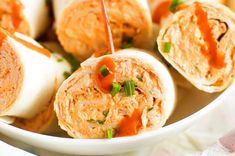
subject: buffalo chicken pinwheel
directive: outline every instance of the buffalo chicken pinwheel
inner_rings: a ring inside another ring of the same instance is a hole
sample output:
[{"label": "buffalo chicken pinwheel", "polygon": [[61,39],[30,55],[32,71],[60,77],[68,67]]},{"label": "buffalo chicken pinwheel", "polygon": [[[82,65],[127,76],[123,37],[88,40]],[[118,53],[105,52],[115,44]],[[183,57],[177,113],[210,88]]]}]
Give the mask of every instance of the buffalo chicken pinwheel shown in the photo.
[{"label": "buffalo chicken pinwheel", "polygon": [[55,109],[59,122],[60,127],[66,131],[71,136],[75,138],[104,138],[112,136],[115,137],[134,135],[148,128],[155,128],[157,129],[163,126],[173,110],[175,103],[175,93],[174,84],[169,73],[163,64],[150,55],[135,49],[130,49],[128,50],[120,50],[114,53],[96,58],[97,57],[92,57],[81,64],[81,68],[79,69],[66,80],[59,89],[56,95],[55,105]]},{"label": "buffalo chicken pinwheel", "polygon": [[235,33],[235,16],[233,12],[221,4],[217,3],[194,2],[192,4],[181,7],[175,12],[167,23],[162,27],[157,40],[159,50],[164,58],[177,70],[197,88],[207,92],[218,92],[225,89],[234,81],[235,67],[235,59],[234,55],[235,43],[234,37]]},{"label": "buffalo chicken pinwheel", "polygon": [[[102,48],[106,48],[105,31],[104,26],[104,22],[101,11],[100,0],[53,0],[54,11],[56,22],[56,31],[60,42],[66,51],[71,53],[75,55],[78,59],[84,60],[91,56],[93,52],[98,50]],[[147,2],[147,0],[105,0],[107,11],[109,18],[109,22],[113,35],[114,45],[118,48],[125,44],[130,43],[135,47],[142,48],[148,47],[148,42],[151,37],[152,29],[151,15],[150,14]]]}]

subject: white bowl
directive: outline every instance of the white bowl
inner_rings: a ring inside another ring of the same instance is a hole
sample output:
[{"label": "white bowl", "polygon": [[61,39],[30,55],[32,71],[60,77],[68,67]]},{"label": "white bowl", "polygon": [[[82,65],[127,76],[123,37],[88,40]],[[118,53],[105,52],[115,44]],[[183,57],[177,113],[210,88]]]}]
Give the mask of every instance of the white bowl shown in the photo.
[{"label": "white bowl", "polygon": [[131,137],[114,138],[110,140],[104,139],[74,139],[43,135],[30,132],[0,122],[0,132],[9,137],[26,143],[31,145],[52,151],[68,154],[96,155],[113,154],[121,153],[123,152],[134,151],[141,148],[153,145],[158,143],[164,139],[172,137],[179,133],[183,131],[191,125],[197,120],[202,119],[206,114],[210,112],[223,103],[224,100],[230,96],[235,92],[235,82],[225,91],[219,94],[208,94],[200,91],[194,88],[189,89],[185,89],[179,88],[179,99],[175,110],[165,127],[159,130],[145,132],[141,134]]}]

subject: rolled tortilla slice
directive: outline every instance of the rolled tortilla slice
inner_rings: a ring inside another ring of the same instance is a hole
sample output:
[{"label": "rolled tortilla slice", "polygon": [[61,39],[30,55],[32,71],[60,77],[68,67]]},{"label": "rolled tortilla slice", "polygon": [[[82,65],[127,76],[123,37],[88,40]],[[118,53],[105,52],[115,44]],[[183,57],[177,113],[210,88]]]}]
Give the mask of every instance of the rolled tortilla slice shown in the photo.
[{"label": "rolled tortilla slice", "polygon": [[[54,12],[56,20],[56,31],[60,42],[66,51],[72,53],[78,58],[82,60],[86,59],[91,56],[93,52],[103,48],[107,48],[105,37],[105,32],[103,19],[101,11],[101,7],[100,0],[53,0]],[[129,1],[123,0],[107,0],[105,1],[110,23],[110,24],[113,35],[115,47],[119,47],[128,42],[132,42],[133,47],[148,47],[148,41],[151,36],[152,30],[152,26],[151,17],[148,9],[148,5],[146,0],[133,0]]]},{"label": "rolled tortilla slice", "polygon": [[[148,2],[150,9],[152,17],[154,23],[157,24],[163,25],[172,14],[171,10],[170,12],[170,7],[172,3],[172,0],[148,0]],[[211,2],[215,3],[216,2],[220,3],[224,3],[224,0],[188,0],[184,1],[181,1],[188,4],[192,3],[196,1],[205,2]]]},{"label": "rolled tortilla slice", "polygon": [[223,90],[229,86],[234,80],[235,58],[234,57],[235,39],[234,41],[235,29],[235,15],[226,7],[218,3],[202,3],[196,2],[176,12],[171,19],[161,30],[157,40],[159,46],[159,50],[165,59],[197,88],[207,92],[218,92]]},{"label": "rolled tortilla slice", "polygon": [[49,21],[49,9],[46,4],[46,0],[1,0],[0,3],[0,26],[8,31],[12,32],[16,31],[24,34],[29,36],[33,38],[35,38],[42,34],[46,29],[48,27]]},{"label": "rolled tortilla slice", "polygon": [[0,52],[0,101],[0,116],[11,116],[25,118],[31,118],[41,111],[48,104],[50,100],[53,95],[56,83],[57,72],[56,71],[56,66],[51,59],[51,54],[47,50],[43,48],[33,40],[27,37],[17,33],[13,36],[9,34],[2,29],[0,32],[1,43]]},{"label": "rolled tortilla slice", "polygon": [[[14,125],[15,126],[19,128],[27,130],[32,132],[48,134],[57,133],[61,130],[58,125],[58,121],[55,114],[54,109],[54,96],[58,88],[65,79],[67,78],[64,73],[70,73],[71,71],[71,65],[63,58],[61,54],[57,53],[56,54],[57,50],[56,52],[52,53],[52,59],[54,62],[56,66],[57,71],[56,84],[55,89],[50,101],[41,112],[40,112],[32,118],[28,119],[20,118],[16,118]],[[45,45],[49,48],[54,51],[54,49],[58,49],[58,44],[52,43],[42,43]]]},{"label": "rolled tortilla slice", "polygon": [[[135,49],[131,49],[127,50],[121,50],[114,54],[105,56],[98,58],[91,58],[82,63],[80,68],[65,81],[59,89],[57,93],[54,107],[58,118],[60,127],[66,131],[71,137],[78,138],[103,138],[107,137],[107,131],[112,129],[114,137],[134,135],[143,130],[150,128],[158,128],[162,127],[170,115],[174,108],[175,102],[175,90],[173,81],[169,73],[163,64],[150,55]],[[96,74],[100,65],[104,66],[101,63],[107,61],[107,66],[115,66],[115,71],[113,71],[106,77],[103,80],[99,81],[100,76]],[[102,87],[108,84],[114,74],[113,80],[118,87],[112,87],[111,92],[104,91]],[[115,88],[117,92],[115,93]]]}]

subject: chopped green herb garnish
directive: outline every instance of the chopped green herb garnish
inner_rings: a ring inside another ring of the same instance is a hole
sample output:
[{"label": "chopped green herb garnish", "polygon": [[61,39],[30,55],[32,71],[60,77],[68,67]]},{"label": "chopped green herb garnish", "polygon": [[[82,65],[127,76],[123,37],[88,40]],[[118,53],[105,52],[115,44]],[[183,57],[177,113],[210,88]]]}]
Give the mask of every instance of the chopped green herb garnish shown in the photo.
[{"label": "chopped green herb garnish", "polygon": [[140,81],[142,82],[143,81],[143,77],[139,75],[137,75],[136,78]]},{"label": "chopped green herb garnish", "polygon": [[131,48],[132,47],[132,43],[128,43],[123,45],[120,47],[123,49]]},{"label": "chopped green herb garnish", "polygon": [[133,38],[132,37],[128,37],[124,36],[123,42],[124,44],[119,48],[124,49],[131,48],[132,46]]},{"label": "chopped green herb garnish", "polygon": [[153,108],[153,107],[149,108],[148,107],[148,112],[154,109]]},{"label": "chopped green herb garnish", "polygon": [[107,77],[105,76],[109,75],[110,72],[109,71],[106,65],[104,65],[106,64],[102,65],[99,69],[100,72],[103,77]]},{"label": "chopped green herb garnish", "polygon": [[90,120],[86,120],[91,123],[96,123],[102,125],[104,124],[105,120],[100,120],[88,119]]},{"label": "chopped green herb garnish", "polygon": [[96,122],[101,125],[103,125],[105,121],[106,120],[97,120]]},{"label": "chopped green herb garnish", "polygon": [[103,114],[106,118],[109,112],[108,108],[107,110],[105,110],[104,109]]},{"label": "chopped green herb garnish", "polygon": [[166,42],[165,41],[164,46],[163,52],[168,53],[170,52],[171,48],[171,43],[170,42]]},{"label": "chopped green herb garnish", "polygon": [[61,58],[57,59],[57,62],[63,62],[63,60],[64,59]]},{"label": "chopped green herb garnish", "polygon": [[90,120],[86,120],[91,123],[95,123],[97,122],[93,119],[88,119]]},{"label": "chopped green herb garnish", "polygon": [[169,10],[172,12],[175,12],[177,8],[182,2],[182,0],[172,0]]},{"label": "chopped green herb garnish", "polygon": [[111,95],[114,96],[121,90],[121,85],[118,83],[113,82],[112,84],[112,88],[110,92]]},{"label": "chopped green herb garnish", "polygon": [[65,54],[64,57],[70,64],[71,66],[71,72],[73,72],[77,70],[80,66],[80,61],[77,60],[73,55],[69,54]]},{"label": "chopped green herb garnish", "polygon": [[66,71],[63,73],[64,78],[66,79],[72,74]]},{"label": "chopped green herb garnish", "polygon": [[107,130],[107,133],[108,139],[112,139],[113,135],[113,129],[111,128]]},{"label": "chopped green herb garnish", "polygon": [[125,81],[124,84],[124,89],[126,96],[130,96],[134,95],[135,88],[135,84],[133,80],[127,80],[129,81]]},{"label": "chopped green herb garnish", "polygon": [[108,54],[108,50],[106,52],[105,50],[102,54],[101,52],[101,56],[106,55]]}]

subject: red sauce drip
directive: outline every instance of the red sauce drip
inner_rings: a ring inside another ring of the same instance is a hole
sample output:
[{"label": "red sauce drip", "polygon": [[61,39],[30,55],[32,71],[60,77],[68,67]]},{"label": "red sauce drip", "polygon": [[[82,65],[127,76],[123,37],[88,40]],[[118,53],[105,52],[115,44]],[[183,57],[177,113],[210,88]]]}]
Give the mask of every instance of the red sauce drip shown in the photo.
[{"label": "red sauce drip", "polygon": [[[97,81],[98,85],[102,91],[106,93],[110,92],[112,85],[113,82],[115,77],[115,64],[112,58],[108,57],[104,57],[98,64],[96,68]],[[99,69],[102,65],[106,65],[109,71],[110,71],[109,75],[108,75],[105,77],[102,76],[99,70]]]},{"label": "red sauce drip", "polygon": [[1,47],[3,43],[7,36],[6,35],[6,34],[0,31],[0,45]]},{"label": "red sauce drip", "polygon": [[16,36],[12,35],[8,32],[5,30],[0,28],[0,47],[4,41],[5,40],[7,36],[9,36],[16,40],[18,42],[19,42],[25,46],[42,54],[48,57],[52,56],[51,55],[51,53],[46,49],[42,47],[40,47],[31,43]]},{"label": "red sauce drip", "polygon": [[116,133],[115,137],[119,137],[128,136],[136,135],[141,127],[142,126],[141,117],[142,114],[140,110],[136,109],[135,109],[131,117],[127,117],[123,119],[122,119],[119,125],[119,127]]},{"label": "red sauce drip", "polygon": [[208,58],[209,64],[215,68],[219,68],[218,69],[222,68],[226,65],[224,61],[225,59],[225,54],[222,53],[218,51],[217,46],[217,42],[213,37],[212,31],[209,24],[207,12],[204,11],[200,3],[198,2],[196,2],[196,8],[195,13],[197,17],[197,23],[198,25],[203,38],[207,46],[207,50],[206,47],[202,47],[202,53]]},{"label": "red sauce drip", "polygon": [[168,1],[165,1],[161,3],[154,9],[153,16],[153,22],[158,24],[160,23],[162,18],[165,17],[167,17],[171,13],[169,9],[171,4],[171,0],[166,0]]},{"label": "red sauce drip", "polygon": [[20,23],[22,20],[21,16],[21,12],[22,6],[20,2],[16,0],[12,0],[11,7],[11,11],[12,9],[11,15],[12,23],[15,29],[17,29],[19,27]]},{"label": "red sauce drip", "polygon": [[99,57],[107,54],[111,54],[111,53],[108,48],[103,48],[98,50],[94,53],[95,57]]},{"label": "red sauce drip", "polygon": [[[105,55],[112,54],[110,50],[107,48],[103,48],[98,50],[94,53],[95,58],[96,57],[100,57]],[[116,52],[120,49],[117,48],[115,48],[115,52]]]},{"label": "red sauce drip", "polygon": [[29,42],[20,38],[15,36],[10,36],[12,37],[17,41],[24,45],[25,46],[29,48],[42,54],[48,57],[52,56],[51,55],[51,53],[46,49],[42,47],[40,47]]}]

